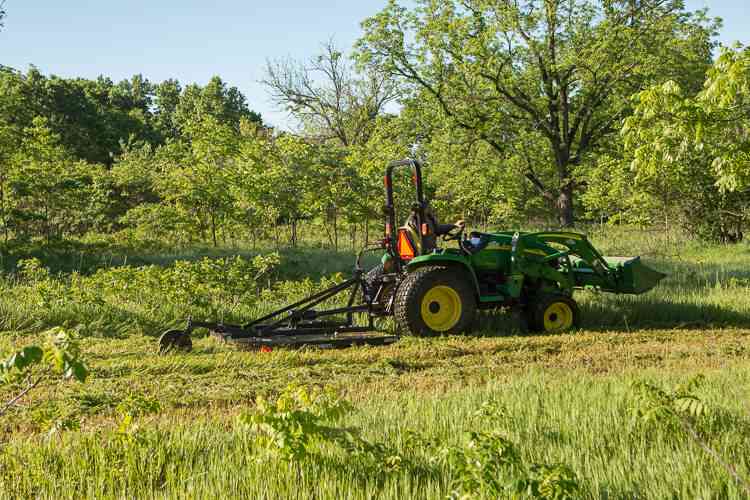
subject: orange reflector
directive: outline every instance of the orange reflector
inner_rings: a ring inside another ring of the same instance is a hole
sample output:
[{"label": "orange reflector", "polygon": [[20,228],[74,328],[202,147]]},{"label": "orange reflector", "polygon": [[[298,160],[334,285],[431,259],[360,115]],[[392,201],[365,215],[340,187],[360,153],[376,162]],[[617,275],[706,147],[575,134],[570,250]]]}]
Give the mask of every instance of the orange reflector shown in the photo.
[{"label": "orange reflector", "polygon": [[429,235],[429,228],[428,224],[424,223],[422,223],[421,226],[421,233],[424,237],[425,236]]},{"label": "orange reflector", "polygon": [[390,238],[392,231],[391,225],[390,223],[386,223],[385,228],[385,232],[386,236]]},{"label": "orange reflector", "polygon": [[273,349],[270,346],[264,345],[263,344],[260,348],[260,352],[267,353],[272,352]]},{"label": "orange reflector", "polygon": [[398,233],[398,239],[397,246],[399,255],[402,260],[410,260],[415,257],[415,253],[414,248],[412,244],[407,235],[406,230],[400,229]]}]

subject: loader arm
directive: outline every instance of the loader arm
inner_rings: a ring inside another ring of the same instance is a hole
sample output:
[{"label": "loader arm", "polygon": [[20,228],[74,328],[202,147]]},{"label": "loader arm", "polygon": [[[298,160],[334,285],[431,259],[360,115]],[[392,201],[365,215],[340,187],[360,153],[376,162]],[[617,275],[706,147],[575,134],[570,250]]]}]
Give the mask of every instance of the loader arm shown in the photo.
[{"label": "loader arm", "polygon": [[[542,243],[548,248],[556,248],[556,252],[549,252],[541,258],[542,264],[560,260],[562,272],[565,276],[565,283],[572,288],[594,287],[606,292],[632,294],[640,294],[652,289],[665,275],[646,266],[641,262],[640,257],[605,257],[592,245],[585,235],[571,232],[554,232],[527,233],[518,237],[518,244],[513,247],[512,262],[518,261],[521,250],[526,256],[529,247],[534,247],[535,240]],[[547,273],[557,272],[550,267]]]}]

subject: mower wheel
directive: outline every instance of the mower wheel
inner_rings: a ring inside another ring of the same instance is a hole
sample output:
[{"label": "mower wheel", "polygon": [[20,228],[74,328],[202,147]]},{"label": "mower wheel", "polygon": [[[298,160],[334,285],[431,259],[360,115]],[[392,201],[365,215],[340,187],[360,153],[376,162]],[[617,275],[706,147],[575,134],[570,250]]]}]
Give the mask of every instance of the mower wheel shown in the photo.
[{"label": "mower wheel", "polygon": [[188,352],[192,350],[192,342],[189,334],[182,330],[168,330],[161,335],[159,339],[159,350],[160,354],[165,354],[174,351],[179,351]]},{"label": "mower wheel", "polygon": [[430,266],[417,269],[408,275],[397,289],[394,302],[394,314],[398,328],[417,336],[424,336],[463,333],[471,327],[476,315],[477,307],[474,289],[464,275],[457,270],[443,267]]},{"label": "mower wheel", "polygon": [[576,303],[572,298],[562,295],[543,295],[529,305],[527,312],[527,319],[529,330],[536,332],[551,333],[560,333],[579,326],[580,322],[580,312]]}]

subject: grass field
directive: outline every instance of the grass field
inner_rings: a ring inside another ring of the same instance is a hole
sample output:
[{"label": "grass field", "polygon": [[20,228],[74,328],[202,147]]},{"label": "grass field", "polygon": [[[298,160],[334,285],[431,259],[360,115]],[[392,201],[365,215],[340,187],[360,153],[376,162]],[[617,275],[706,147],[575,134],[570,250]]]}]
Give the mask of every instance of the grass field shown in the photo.
[{"label": "grass field", "polygon": [[[709,246],[658,233],[609,232],[591,235],[597,246],[608,255],[644,255],[650,265],[670,274],[658,289],[640,297],[621,297],[585,292],[578,295],[585,321],[578,332],[552,336],[523,335],[504,314],[484,314],[474,336],[427,339],[405,338],[393,346],[329,351],[244,352],[205,336],[196,340],[192,354],[157,355],[154,335],[190,313],[248,318],[320,286],[319,278],[350,268],[351,255],[326,256],[321,250],[281,252],[279,270],[264,275],[252,293],[217,291],[234,267],[207,274],[206,268],[186,268],[176,274],[165,274],[163,266],[182,256],[142,256],[138,263],[159,265],[139,272],[108,268],[77,275],[48,273],[32,266],[23,276],[4,279],[0,303],[0,355],[40,340],[40,331],[55,325],[81,326],[81,346],[92,375],[84,384],[48,378],[0,420],[0,498],[160,497],[201,498],[230,497],[265,498],[443,498],[451,494],[458,472],[429,443],[460,449],[466,446],[465,432],[497,432],[515,444],[524,463],[565,464],[576,474],[580,498],[747,498],[747,493],[712,456],[687,436],[664,425],[643,426],[633,420],[634,382],[646,380],[669,389],[700,374],[706,378],[696,393],[708,409],[699,432],[704,442],[746,478],[750,477],[750,246]],[[339,428],[361,429],[362,437],[399,457],[399,465],[383,465],[322,441],[299,461],[286,461],[267,449],[238,417],[253,410],[257,395],[273,397],[290,385],[330,387],[355,407],[334,424]],[[180,279],[197,288],[192,299],[164,279]],[[0,385],[0,403],[9,400],[22,387],[18,384]],[[276,292],[264,291],[271,279]]]}]

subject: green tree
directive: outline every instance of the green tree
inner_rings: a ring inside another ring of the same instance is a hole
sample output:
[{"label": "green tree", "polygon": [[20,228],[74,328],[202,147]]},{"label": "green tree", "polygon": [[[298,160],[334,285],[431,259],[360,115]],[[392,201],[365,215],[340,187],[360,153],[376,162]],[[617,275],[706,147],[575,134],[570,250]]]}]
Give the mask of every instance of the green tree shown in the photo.
[{"label": "green tree", "polygon": [[[23,138],[14,159],[14,166],[9,173],[9,183],[11,187],[15,220],[13,224],[16,233],[41,233],[49,240],[52,233],[52,220],[61,200],[61,188],[65,188],[64,179],[65,166],[71,159],[69,154],[60,143],[60,137],[51,131],[46,119],[38,117],[33,119],[32,126],[25,129]],[[41,226],[41,230],[34,229],[35,226]]]},{"label": "green tree", "polygon": [[168,80],[157,85],[153,84],[140,74],[116,83],[102,75],[95,80],[79,78],[63,78],[45,75],[32,66],[24,75],[8,68],[0,68],[0,88],[13,90],[11,104],[1,103],[0,112],[9,121],[21,127],[29,127],[33,118],[39,116],[46,118],[52,131],[60,136],[63,146],[77,158],[110,166],[121,152],[121,144],[145,142],[157,147],[169,139],[181,138],[183,127],[186,131],[191,122],[207,114],[237,130],[241,119],[260,121],[260,115],[249,110],[244,96],[235,87],[228,87],[217,76],[204,87],[191,85],[183,91],[177,80]]},{"label": "green tree", "polygon": [[302,193],[304,206],[314,214],[322,216],[324,223],[323,228],[333,249],[338,251],[340,230],[343,222],[348,222],[352,233],[352,245],[354,246],[356,238],[356,222],[362,220],[359,208],[361,185],[357,170],[345,161],[346,152],[345,148],[322,145],[318,145],[311,149],[312,157],[306,168],[305,186]]},{"label": "green tree", "polygon": [[446,221],[460,219],[468,220],[485,228],[493,224],[527,224],[532,221],[552,214],[544,199],[536,195],[532,187],[527,184],[518,181],[527,167],[526,159],[511,150],[501,157],[485,142],[465,140],[455,137],[461,133],[445,129],[434,135],[425,148],[429,160],[428,167],[430,174],[427,181],[434,187],[433,204],[441,219]]},{"label": "green tree", "polygon": [[413,137],[408,125],[399,117],[391,115],[385,115],[377,118],[373,124],[373,130],[366,142],[349,147],[347,151],[346,163],[356,176],[351,194],[351,205],[348,209],[355,220],[364,222],[364,241],[369,241],[369,225],[370,221],[383,218],[384,193],[383,176],[385,167],[391,160],[408,157],[409,151],[409,138]]},{"label": "green tree", "polygon": [[[237,203],[253,233],[254,238],[260,228],[274,227],[280,222],[285,221],[292,224],[291,243],[296,244],[296,221],[311,214],[311,207],[304,202],[311,187],[310,179],[314,155],[312,146],[299,138],[289,134],[273,137],[264,130],[246,122],[238,158],[237,182],[235,190]],[[278,245],[278,235],[274,234]]]},{"label": "green tree", "polygon": [[0,100],[0,221],[5,242],[9,240],[12,221],[12,199],[9,185],[11,172],[14,166],[14,159],[23,138],[23,125],[26,121],[29,111],[25,104],[23,93],[23,83],[18,74],[9,68],[0,67],[0,94],[4,98]]},{"label": "green tree", "polygon": [[199,120],[192,120],[185,131],[191,142],[181,145],[175,144],[171,151],[176,155],[167,158],[170,163],[165,165],[160,176],[156,180],[157,189],[163,201],[173,206],[195,223],[195,227],[201,235],[208,229],[213,246],[218,246],[218,236],[220,231],[232,217],[233,201],[229,195],[236,175],[235,158],[238,148],[238,135],[229,125],[220,123],[213,117],[208,115]]},{"label": "green tree", "polygon": [[626,119],[623,128],[624,148],[620,157],[613,158],[605,169],[609,173],[592,182],[593,187],[614,178],[618,193],[609,193],[600,188],[591,193],[589,202],[603,204],[613,196],[619,196],[639,209],[623,208],[624,217],[646,213],[646,221],[649,207],[658,206],[664,210],[675,207],[682,212],[688,225],[705,236],[723,241],[736,241],[742,238],[742,226],[747,221],[750,208],[750,122],[747,111],[750,100],[750,50],[739,49],[723,49],[714,66],[708,71],[703,90],[694,95],[673,81],[644,90],[634,97],[635,109],[633,115]]},{"label": "green tree", "polygon": [[175,114],[180,101],[180,97],[182,90],[178,81],[174,79],[168,79],[155,87],[156,119],[157,127],[163,138],[178,138],[179,132],[175,119]]},{"label": "green tree", "polygon": [[102,167],[75,160],[61,143],[60,137],[51,130],[46,119],[38,117],[32,121],[32,126],[25,128],[18,149],[13,157],[6,179],[8,190],[4,200],[7,204],[4,211],[6,236],[11,228],[15,235],[25,237],[43,235],[47,240],[64,237],[66,232],[81,234],[89,228],[92,222],[88,217],[95,206],[94,180],[106,174]]},{"label": "green tree", "polygon": [[[259,114],[250,110],[243,94],[235,87],[229,87],[219,76],[213,76],[206,86],[202,87],[196,84],[192,84],[185,87],[175,108],[172,120],[181,131],[188,132],[193,122],[203,120],[207,115],[220,124],[230,126],[235,132],[239,132],[240,124],[243,119],[259,123],[262,121]],[[163,89],[161,103],[173,105],[174,89]]]},{"label": "green tree", "polygon": [[551,164],[528,165],[524,174],[555,207],[560,225],[569,226],[574,222],[574,195],[583,188],[574,171],[615,131],[630,109],[628,96],[667,75],[679,74],[688,82],[708,66],[716,23],[708,20],[703,12],[687,13],[681,0],[586,0],[575,2],[560,0],[471,0],[463,1],[419,0],[412,10],[391,1],[383,11],[363,23],[365,34],[358,44],[359,62],[406,81],[422,99],[431,99],[454,129],[468,130],[502,156],[521,139],[538,134],[543,138]]},{"label": "green tree", "polygon": [[152,128],[150,84],[139,76],[116,85],[109,79],[100,77],[96,80],[68,79],[43,75],[33,66],[24,74],[4,70],[0,75],[0,79],[17,88],[16,92],[22,105],[16,108],[16,114],[9,115],[12,121],[22,127],[31,126],[32,119],[37,116],[44,117],[52,131],[59,135],[63,145],[76,157],[90,162],[110,164],[118,152],[121,139],[127,140],[131,135],[150,142],[156,139]]}]

